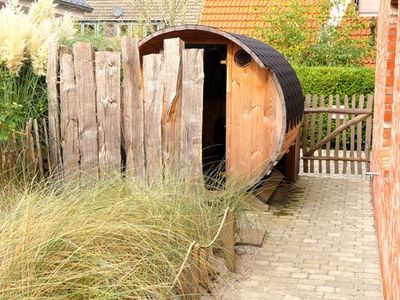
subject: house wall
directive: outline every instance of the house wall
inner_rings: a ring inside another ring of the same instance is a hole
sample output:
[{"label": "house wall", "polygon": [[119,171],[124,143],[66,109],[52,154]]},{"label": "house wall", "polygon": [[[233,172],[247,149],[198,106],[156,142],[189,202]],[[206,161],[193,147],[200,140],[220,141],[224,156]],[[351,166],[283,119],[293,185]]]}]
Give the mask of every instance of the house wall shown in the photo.
[{"label": "house wall", "polygon": [[383,288],[385,299],[400,299],[400,177],[400,53],[400,31],[398,19],[398,5],[388,0],[382,0],[380,4],[378,31],[376,74],[374,121],[374,140],[372,155],[372,170],[379,174],[373,178],[373,195],[375,210],[375,216],[379,247]]},{"label": "house wall", "polygon": [[379,4],[380,0],[359,0],[358,4],[358,8],[360,15],[365,16],[377,16],[379,8]]}]

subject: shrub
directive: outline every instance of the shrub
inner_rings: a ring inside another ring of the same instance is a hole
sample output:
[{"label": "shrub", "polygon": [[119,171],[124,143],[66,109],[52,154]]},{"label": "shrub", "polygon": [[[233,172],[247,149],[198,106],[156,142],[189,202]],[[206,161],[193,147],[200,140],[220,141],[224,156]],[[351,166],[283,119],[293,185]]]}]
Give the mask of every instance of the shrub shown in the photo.
[{"label": "shrub", "polygon": [[28,118],[34,118],[38,119],[44,116],[44,115],[47,110],[47,97],[46,82],[44,77],[34,74],[32,65],[23,65],[18,76],[13,75],[5,66],[0,66],[0,142],[8,140],[12,132],[17,132],[22,129],[23,126]]},{"label": "shrub", "polygon": [[304,95],[322,95],[326,96],[331,95],[339,95],[342,97],[345,95],[368,95],[374,93],[375,75],[374,69],[362,67],[318,67],[294,66],[295,70],[302,86]]},{"label": "shrub", "polygon": [[39,0],[32,5],[27,14],[16,0],[7,2],[6,6],[0,10],[0,63],[6,66],[12,74],[17,75],[23,65],[28,62],[32,64],[34,72],[39,75],[44,75],[46,67],[49,45],[53,42],[65,39],[72,38],[75,33],[74,23],[70,15],[66,15],[63,17],[56,17],[53,0]]},{"label": "shrub", "polygon": [[46,111],[46,106],[47,99],[45,77],[48,52],[50,43],[58,41],[64,41],[72,38],[75,33],[74,23],[71,16],[56,17],[53,0],[39,0],[34,2],[28,12],[24,11],[23,7],[19,5],[17,0],[7,1],[6,6],[0,9],[0,142],[8,140],[11,134],[19,131],[28,118],[40,118]]}]

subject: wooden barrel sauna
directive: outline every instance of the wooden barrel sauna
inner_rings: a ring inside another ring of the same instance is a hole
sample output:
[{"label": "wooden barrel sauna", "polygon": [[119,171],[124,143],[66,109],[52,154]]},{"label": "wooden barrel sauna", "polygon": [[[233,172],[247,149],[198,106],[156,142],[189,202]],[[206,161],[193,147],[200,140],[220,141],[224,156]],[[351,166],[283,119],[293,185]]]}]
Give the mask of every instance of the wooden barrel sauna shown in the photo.
[{"label": "wooden barrel sauna", "polygon": [[286,157],[284,167],[286,175],[292,179],[296,177],[298,170],[299,156],[298,137],[304,110],[303,96],[301,86],[294,70],[280,53],[268,45],[258,40],[245,36],[221,31],[210,27],[195,25],[186,25],[166,28],[150,35],[141,40],[139,46],[141,56],[163,51],[164,39],[179,38],[184,42],[185,48],[204,48],[204,77],[203,114],[203,168],[205,173],[223,161],[226,176],[249,186],[253,185],[269,174],[274,167],[282,158]]}]

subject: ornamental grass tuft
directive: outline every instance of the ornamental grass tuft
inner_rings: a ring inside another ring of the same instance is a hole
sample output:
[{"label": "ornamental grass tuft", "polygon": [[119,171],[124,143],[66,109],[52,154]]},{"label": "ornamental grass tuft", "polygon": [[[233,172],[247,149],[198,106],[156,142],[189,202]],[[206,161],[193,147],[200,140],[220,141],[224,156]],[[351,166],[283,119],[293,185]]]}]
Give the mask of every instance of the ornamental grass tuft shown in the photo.
[{"label": "ornamental grass tuft", "polygon": [[148,186],[122,179],[118,174],[99,181],[85,180],[41,184],[24,188],[0,190],[0,299],[168,299],[180,293],[172,285],[184,260],[189,247],[194,240],[204,245],[211,241],[218,230],[225,207],[232,207],[237,213],[241,210],[244,194],[232,188],[210,192],[199,185],[189,187],[176,177],[156,182]]}]

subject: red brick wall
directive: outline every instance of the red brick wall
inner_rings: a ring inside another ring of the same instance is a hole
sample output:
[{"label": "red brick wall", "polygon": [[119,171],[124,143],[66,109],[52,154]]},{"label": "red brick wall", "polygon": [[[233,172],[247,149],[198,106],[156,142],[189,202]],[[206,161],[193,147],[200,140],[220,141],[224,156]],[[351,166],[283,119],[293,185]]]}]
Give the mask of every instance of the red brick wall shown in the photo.
[{"label": "red brick wall", "polygon": [[376,224],[379,246],[383,287],[385,299],[400,299],[400,204],[399,199],[400,195],[400,33],[400,22],[398,22],[398,5],[392,5],[392,0],[381,0],[378,27],[378,44],[376,70],[376,76],[373,149],[372,154],[372,170],[378,172],[378,176],[374,177],[373,188]]}]

